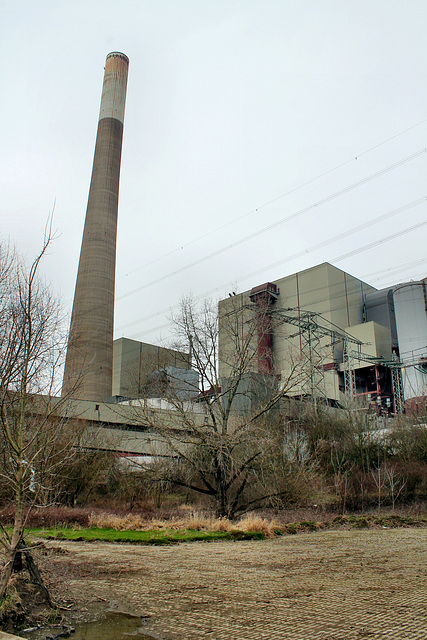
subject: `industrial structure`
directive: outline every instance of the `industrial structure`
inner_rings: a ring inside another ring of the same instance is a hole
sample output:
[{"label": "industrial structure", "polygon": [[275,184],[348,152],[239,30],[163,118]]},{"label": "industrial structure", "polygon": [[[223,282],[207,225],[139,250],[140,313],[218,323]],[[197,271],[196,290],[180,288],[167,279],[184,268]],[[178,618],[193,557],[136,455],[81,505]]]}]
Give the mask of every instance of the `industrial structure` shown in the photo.
[{"label": "industrial structure", "polygon": [[260,390],[265,388],[265,376],[275,377],[278,381],[289,380],[298,362],[300,374],[294,385],[288,383],[290,396],[320,400],[331,405],[342,406],[348,398],[363,397],[383,413],[400,413],[406,408],[424,406],[427,392],[427,298],[425,281],[406,283],[381,291],[327,263],[325,263],[278,280],[260,285],[238,295],[231,296],[219,302],[220,330],[220,379],[226,381],[233,375],[229,365],[234,347],[227,331],[221,329],[223,319],[235,315],[238,329],[243,335],[251,330],[251,320],[256,322],[257,328],[253,335],[253,347],[257,354],[250,365],[251,380],[258,376]]},{"label": "industrial structure", "polygon": [[94,158],[74,299],[63,382],[63,395],[71,395],[86,400],[104,401],[111,396],[112,389],[113,334],[117,223],[119,184],[125,103],[129,60],[123,53],[114,52],[107,55],[106,61]]},{"label": "industrial structure", "polygon": [[425,405],[427,373],[427,298],[425,281],[406,283],[381,291],[329,264],[325,263],[275,281],[256,286],[249,291],[227,298],[219,302],[219,320],[218,379],[209,391],[199,389],[204,383],[191,368],[191,354],[123,338],[113,341],[117,217],[123,127],[129,60],[123,53],[114,52],[107,55],[91,181],[73,306],[63,384],[63,395],[94,403],[127,402],[140,398],[158,399],[171,393],[179,400],[199,404],[207,401],[209,394],[222,393],[225,399],[236,370],[237,349],[244,345],[246,358],[244,376],[239,362],[239,391],[235,394],[233,409],[241,411],[257,402],[276,385],[291,380],[294,370],[298,369],[300,375],[286,389],[286,395],[342,406],[346,398],[362,396],[375,405],[378,411],[401,413],[405,408]]},{"label": "industrial structure", "polygon": [[404,401],[406,408],[415,411],[425,409],[427,398],[427,288],[426,279],[398,284],[392,287],[383,289],[374,294],[367,295],[365,302],[367,320],[374,320],[387,328],[392,345],[393,360],[388,365],[397,384],[401,384],[401,397]]},{"label": "industrial structure", "polygon": [[[222,398],[221,402],[231,401],[226,389],[233,389],[233,376],[240,375],[231,403],[231,411],[256,413],[258,405],[267,406],[270,397],[289,377],[291,381],[284,393],[287,397],[318,402],[334,406],[344,406],[348,399],[363,398],[366,406],[383,415],[425,409],[427,393],[427,298],[425,281],[405,283],[381,291],[327,263],[325,263],[275,281],[256,286],[238,295],[231,295],[219,303],[218,387],[201,393],[203,382],[192,368],[191,354],[123,338],[114,341],[113,394],[106,403],[99,399],[68,400],[65,407],[70,419],[86,424],[84,447],[113,450],[122,454],[142,456],[146,459],[171,455],[167,441],[161,434],[166,424],[171,431],[184,428],[188,420],[200,426],[209,422],[208,404]],[[294,363],[299,374],[292,380]]]},{"label": "industrial structure", "polygon": [[156,398],[172,394],[182,399],[188,400],[199,395],[198,374],[191,369],[191,354],[185,352],[146,343],[126,338],[119,338],[113,342],[113,382],[112,391],[113,401],[118,402],[125,400],[140,398]]}]

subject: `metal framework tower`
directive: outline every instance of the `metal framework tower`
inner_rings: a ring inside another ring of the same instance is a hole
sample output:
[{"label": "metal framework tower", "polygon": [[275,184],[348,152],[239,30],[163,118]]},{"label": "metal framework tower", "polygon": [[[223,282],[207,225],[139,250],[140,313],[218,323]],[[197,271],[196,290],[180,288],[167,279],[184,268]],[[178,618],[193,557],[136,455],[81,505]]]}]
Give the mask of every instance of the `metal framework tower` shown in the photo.
[{"label": "metal framework tower", "polygon": [[404,409],[405,403],[403,390],[402,375],[402,365],[399,359],[396,355],[393,359],[393,363],[391,367],[392,377],[392,382],[394,401],[394,410],[396,414],[402,414]]},{"label": "metal framework tower", "polygon": [[355,400],[356,396],[355,366],[355,357],[358,358],[358,353],[361,351],[355,352],[351,347],[351,343],[346,335],[343,341],[343,352],[344,374],[344,386],[346,395],[348,396],[350,400]]},{"label": "metal framework tower", "polygon": [[[403,364],[395,354],[392,360],[366,354],[361,351],[363,343],[324,318],[320,314],[298,308],[273,308],[271,300],[266,304],[264,297],[269,292],[266,284],[252,290],[250,296],[251,302],[258,302],[258,315],[262,317],[258,322],[258,361],[264,365],[258,369],[264,373],[275,374],[272,366],[273,322],[276,330],[278,326],[285,324],[292,325],[298,328],[298,332],[287,337],[291,339],[299,336],[304,378],[301,384],[301,392],[313,399],[314,403],[318,400],[326,400],[325,371],[334,368],[324,363],[322,348],[322,338],[329,338],[331,346],[342,343],[344,386],[345,393],[350,400],[355,400],[357,395],[356,384],[356,370],[360,362],[374,365],[378,376],[377,366],[385,367],[391,374],[394,403],[394,412],[398,414],[403,412],[405,406],[402,379],[402,367],[415,366],[416,362]],[[259,293],[263,295],[257,300]],[[249,310],[254,306],[248,306]]]},{"label": "metal framework tower", "polygon": [[347,359],[350,353],[349,344],[353,343],[360,349],[361,342],[351,336],[330,323],[319,314],[309,311],[289,308],[276,310],[277,317],[284,323],[298,327],[299,331],[296,335],[300,335],[301,345],[301,353],[304,359],[304,369],[306,376],[302,388],[304,393],[311,396],[313,400],[326,398],[324,361],[322,351],[321,338],[326,337],[330,339],[332,344],[343,341],[344,360],[346,367],[345,371],[346,393],[354,393],[348,384],[354,384],[354,375],[350,368],[352,363]]},{"label": "metal framework tower", "polygon": [[63,382],[63,393],[82,399],[103,401],[112,395],[112,364],[116,244],[119,184],[125,103],[129,60],[123,53],[114,52],[107,55],[106,61],[92,174],[73,307]]}]

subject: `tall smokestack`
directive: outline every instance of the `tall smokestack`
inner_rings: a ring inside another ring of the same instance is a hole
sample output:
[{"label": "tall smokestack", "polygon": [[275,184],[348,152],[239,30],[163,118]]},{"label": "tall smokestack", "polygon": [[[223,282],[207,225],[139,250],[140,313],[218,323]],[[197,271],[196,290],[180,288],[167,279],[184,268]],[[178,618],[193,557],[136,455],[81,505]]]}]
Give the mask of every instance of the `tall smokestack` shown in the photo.
[{"label": "tall smokestack", "polygon": [[93,166],[74,299],[63,382],[63,393],[86,400],[105,400],[112,394],[112,364],[117,223],[120,167],[126,92],[129,60],[123,53],[114,52],[107,55],[105,70]]}]

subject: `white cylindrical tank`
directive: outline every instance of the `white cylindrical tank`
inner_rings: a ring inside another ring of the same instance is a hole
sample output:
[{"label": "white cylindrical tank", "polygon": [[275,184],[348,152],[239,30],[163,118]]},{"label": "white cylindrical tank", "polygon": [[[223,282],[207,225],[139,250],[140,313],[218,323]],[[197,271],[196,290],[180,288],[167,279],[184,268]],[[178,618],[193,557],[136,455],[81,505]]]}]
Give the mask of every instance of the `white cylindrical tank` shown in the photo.
[{"label": "white cylindrical tank", "polygon": [[400,357],[403,364],[402,375],[403,380],[405,401],[419,399],[427,397],[427,293],[425,280],[397,285],[393,291],[393,297]]}]

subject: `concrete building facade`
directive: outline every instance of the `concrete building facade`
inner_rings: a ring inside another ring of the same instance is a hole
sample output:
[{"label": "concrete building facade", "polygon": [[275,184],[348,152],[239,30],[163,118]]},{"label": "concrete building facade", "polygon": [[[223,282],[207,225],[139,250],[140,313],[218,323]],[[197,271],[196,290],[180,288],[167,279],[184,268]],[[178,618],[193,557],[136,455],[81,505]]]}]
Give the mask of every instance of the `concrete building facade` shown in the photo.
[{"label": "concrete building facade", "polygon": [[[198,382],[194,378],[195,372],[191,370],[191,357],[188,353],[141,342],[126,338],[121,338],[114,341],[113,346],[113,376],[112,395],[118,399],[125,398],[158,397],[165,389],[165,384],[174,380],[175,389],[178,394],[185,393],[191,394],[193,388],[198,389]],[[193,395],[197,394],[193,390]]]},{"label": "concrete building facade", "polygon": [[[275,303],[267,313],[272,319],[271,354],[274,372],[282,381],[288,380],[297,363],[305,359],[310,362],[313,371],[322,369],[322,381],[313,380],[312,373],[308,373],[306,378],[302,377],[298,384],[290,384],[290,395],[305,396],[312,394],[312,385],[324,387],[319,392],[333,402],[339,402],[344,390],[343,374],[339,372],[338,364],[343,358],[343,339],[333,339],[334,328],[343,334],[343,328],[362,323],[364,296],[375,288],[329,264],[325,263],[320,265],[269,283],[274,287]],[[219,302],[220,318],[230,313],[233,308],[241,307],[243,315],[242,327],[250,327],[250,318],[254,318],[260,311],[253,302],[254,293],[261,287],[255,288]],[[231,373],[226,363],[231,360],[229,355],[223,356],[230,349],[225,332],[220,331],[220,360],[222,364],[221,378],[228,378]],[[311,339],[311,351],[304,328],[309,326],[311,319],[314,327],[319,324],[326,330],[313,333]],[[259,363],[259,358],[254,358],[251,369],[259,373],[266,374],[265,365]],[[253,349],[259,349],[259,331],[253,341]],[[318,354],[313,354],[313,346]],[[266,315],[265,309],[260,313]]]},{"label": "concrete building facade", "polygon": [[[427,297],[425,281],[400,285],[381,291],[329,264],[325,263],[257,287],[219,302],[219,320],[232,317],[240,318],[240,332],[247,335],[252,330],[252,347],[254,354],[249,371],[263,378],[269,373],[281,383],[288,384],[290,396],[321,398],[330,404],[342,405],[348,395],[363,397],[383,412],[402,411],[412,399],[425,399],[427,395]],[[226,380],[233,374],[229,365],[236,340],[230,340],[227,331],[220,329],[220,378]],[[294,385],[287,382],[298,363],[300,376]],[[250,329],[252,321],[257,323],[257,330]]]}]

